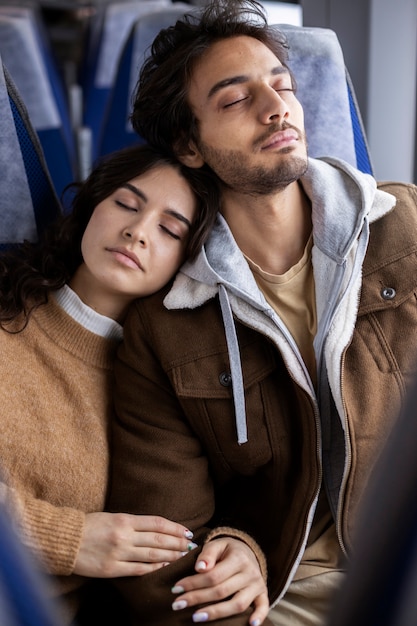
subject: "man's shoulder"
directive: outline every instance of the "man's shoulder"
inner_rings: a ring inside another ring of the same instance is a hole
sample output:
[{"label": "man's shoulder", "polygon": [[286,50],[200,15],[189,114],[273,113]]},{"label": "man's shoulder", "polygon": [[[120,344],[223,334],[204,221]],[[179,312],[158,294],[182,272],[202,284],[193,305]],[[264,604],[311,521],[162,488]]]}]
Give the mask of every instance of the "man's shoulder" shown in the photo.
[{"label": "man's shoulder", "polygon": [[[397,201],[406,202],[417,203],[417,186],[412,183],[389,181],[379,181],[377,184],[379,190],[384,191],[391,194],[397,198]],[[414,208],[416,206],[414,203]]]},{"label": "man's shoulder", "polygon": [[190,307],[185,305],[170,308],[166,305],[165,300],[173,285],[173,281],[157,292],[148,296],[137,299],[131,306],[124,326],[141,323],[142,327],[152,328],[154,333],[156,327],[160,328],[158,332],[170,334],[170,332],[187,325],[191,329],[197,326],[205,325],[211,326],[219,315],[219,308],[217,304],[217,298],[210,298],[204,303]]},{"label": "man's shoulder", "polygon": [[413,228],[417,228],[417,186],[412,183],[384,181],[378,183],[378,189],[388,193],[395,197],[396,201],[392,211],[388,212],[381,220],[377,220],[376,224],[381,222],[380,226],[383,228],[385,224],[391,223],[389,228],[398,229],[402,232],[405,224],[412,228],[410,234],[413,238],[417,236],[417,230],[415,233]]},{"label": "man's shoulder", "polygon": [[158,291],[148,295],[137,298],[133,303],[130,310],[137,310],[135,311],[146,310],[153,310],[157,311],[165,309],[163,302],[166,296],[169,292],[172,287],[172,281],[171,281],[163,287]]},{"label": "man's shoulder", "polygon": [[382,217],[371,224],[370,229],[370,239],[364,267],[371,271],[376,267],[388,263],[390,259],[398,259],[410,255],[414,255],[417,250],[417,187],[411,183],[393,182],[378,183],[378,189],[389,193],[395,197],[396,201],[392,210],[388,212]]}]

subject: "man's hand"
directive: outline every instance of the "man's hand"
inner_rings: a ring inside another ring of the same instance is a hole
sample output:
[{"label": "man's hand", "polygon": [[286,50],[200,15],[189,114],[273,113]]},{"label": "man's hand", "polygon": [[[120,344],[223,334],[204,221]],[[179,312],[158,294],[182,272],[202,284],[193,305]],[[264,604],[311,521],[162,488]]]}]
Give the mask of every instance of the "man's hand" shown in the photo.
[{"label": "man's hand", "polygon": [[251,626],[260,626],[269,612],[269,602],[266,584],[263,579],[257,559],[250,547],[238,539],[224,537],[211,540],[203,548],[197,560],[195,568],[198,573],[192,576],[184,578],[178,581],[171,591],[177,596],[172,606],[174,610],[180,610],[184,608],[201,604],[207,604],[202,608],[197,610],[193,616],[193,622],[205,622],[223,618],[244,612],[253,603],[254,611],[249,622]]}]

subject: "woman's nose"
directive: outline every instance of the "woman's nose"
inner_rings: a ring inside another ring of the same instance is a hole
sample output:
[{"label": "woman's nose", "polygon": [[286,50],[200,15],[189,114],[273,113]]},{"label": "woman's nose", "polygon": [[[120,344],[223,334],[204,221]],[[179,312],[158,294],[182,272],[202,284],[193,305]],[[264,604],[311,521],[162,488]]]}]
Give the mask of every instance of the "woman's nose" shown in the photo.
[{"label": "woman's nose", "polygon": [[127,227],[123,230],[123,238],[130,241],[135,241],[139,243],[144,246],[147,242],[147,237],[145,233],[143,228],[141,228],[139,224],[135,226],[131,226]]}]

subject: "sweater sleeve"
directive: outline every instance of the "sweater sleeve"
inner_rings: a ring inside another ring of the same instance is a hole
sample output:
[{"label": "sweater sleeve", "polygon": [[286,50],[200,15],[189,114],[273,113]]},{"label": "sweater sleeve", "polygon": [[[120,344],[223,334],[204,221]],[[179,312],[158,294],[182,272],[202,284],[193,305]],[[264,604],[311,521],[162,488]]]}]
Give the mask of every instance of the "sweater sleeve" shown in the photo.
[{"label": "sweater sleeve", "polygon": [[248,545],[254,553],[258,561],[262,576],[265,582],[267,582],[267,565],[266,558],[262,550],[256,541],[251,536],[244,532],[230,527],[218,527],[209,532],[205,540],[206,543],[219,537],[228,537],[240,540]]},{"label": "sweater sleeve", "polygon": [[81,540],[84,524],[85,514],[81,511],[66,507],[57,507],[11,488],[0,482],[0,499],[10,511],[16,527],[17,532],[22,542],[35,556],[48,573],[54,575],[70,575],[73,571]]}]

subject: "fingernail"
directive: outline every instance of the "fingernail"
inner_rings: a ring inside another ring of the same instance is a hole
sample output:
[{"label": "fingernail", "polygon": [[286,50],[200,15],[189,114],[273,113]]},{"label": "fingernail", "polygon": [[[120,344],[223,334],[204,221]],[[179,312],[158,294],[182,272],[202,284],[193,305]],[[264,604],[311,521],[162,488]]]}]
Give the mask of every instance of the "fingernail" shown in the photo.
[{"label": "fingernail", "polygon": [[206,570],[207,566],[207,563],[204,561],[198,561],[195,566],[197,570],[203,571]]},{"label": "fingernail", "polygon": [[185,590],[182,586],[178,585],[176,585],[172,587],[171,590],[172,593],[177,594],[184,593],[185,591]]},{"label": "fingernail", "polygon": [[250,621],[250,626],[260,626],[261,622],[260,619],[257,619]]},{"label": "fingernail", "polygon": [[192,539],[193,537],[193,532],[189,530],[185,530],[184,533],[185,537],[189,539]]},{"label": "fingernail", "polygon": [[187,547],[188,551],[190,551],[196,548],[197,548],[197,544],[193,542],[190,542]]},{"label": "fingernail", "polygon": [[193,614],[192,619],[194,623],[203,622],[207,621],[209,617],[208,613],[204,612],[201,612]]},{"label": "fingernail", "polygon": [[180,554],[182,558],[183,557],[187,555],[189,553],[186,551],[185,552],[181,552]]},{"label": "fingernail", "polygon": [[174,601],[176,602],[172,603],[172,609],[175,611],[183,609],[187,607],[187,601],[183,600],[178,600],[180,601]]}]

